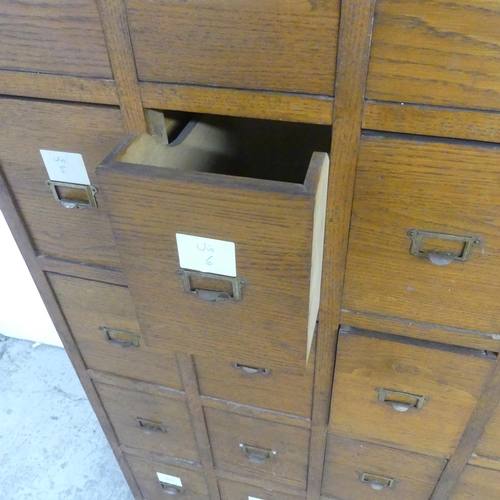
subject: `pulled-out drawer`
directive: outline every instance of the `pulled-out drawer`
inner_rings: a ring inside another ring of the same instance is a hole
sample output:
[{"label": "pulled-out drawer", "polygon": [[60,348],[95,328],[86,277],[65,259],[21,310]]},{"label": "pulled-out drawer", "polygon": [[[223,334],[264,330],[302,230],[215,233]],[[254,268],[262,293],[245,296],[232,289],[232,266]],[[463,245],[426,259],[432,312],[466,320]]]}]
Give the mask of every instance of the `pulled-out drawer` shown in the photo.
[{"label": "pulled-out drawer", "polygon": [[305,500],[305,495],[284,493],[278,491],[270,490],[238,482],[221,479],[218,481],[221,498],[221,500]]},{"label": "pulled-out drawer", "polygon": [[451,495],[449,496],[450,500],[495,500],[500,498],[500,471],[487,469],[468,465],[464,469]]},{"label": "pulled-out drawer", "polygon": [[171,145],[165,146],[146,134],[126,138],[105,161],[98,171],[142,332],[148,345],[206,356],[223,357],[250,365],[304,373],[315,328],[319,302],[329,155],[316,152],[316,148],[326,151],[329,143],[329,128],[315,126],[215,117],[205,117],[190,123]]},{"label": "pulled-out drawer", "polygon": [[125,454],[126,460],[132,471],[137,482],[142,495],[146,500],[163,500],[170,497],[178,497],[184,500],[210,500],[207,485],[202,470],[197,471],[190,469],[177,467],[154,459],[147,460],[137,456],[129,454]]},{"label": "pulled-out drawer", "polygon": [[186,402],[184,395],[162,395],[158,389],[153,387],[151,392],[131,390],[94,381],[98,394],[112,424],[120,444],[134,448],[195,462],[199,461],[196,443]]},{"label": "pulled-out drawer", "polygon": [[172,352],[147,347],[141,336],[128,288],[55,274],[46,273],[87,368],[179,389],[183,388],[175,356]]},{"label": "pulled-out drawer", "polygon": [[238,415],[227,412],[208,408],[204,408],[216,469],[236,473],[241,475],[273,482],[281,483],[305,491],[306,487],[309,442],[310,432],[305,429]]},{"label": "pulled-out drawer", "polygon": [[340,5],[339,0],[326,0],[314,3],[306,0],[225,1],[211,0],[197,1],[171,0],[167,2],[159,0],[126,0],[127,14],[139,79],[145,81],[203,85],[273,91],[296,92],[311,94],[333,95]]},{"label": "pulled-out drawer", "polygon": [[500,147],[491,145],[424,138],[417,139],[388,134],[365,134],[362,138],[357,172],[342,309],[346,311],[387,318],[400,318],[433,326],[442,326],[452,333],[454,328],[470,334],[498,335],[500,331],[500,310],[497,303],[500,278],[498,259],[500,252],[500,199],[496,190],[500,180]]},{"label": "pulled-out drawer", "polygon": [[322,498],[334,498],[338,500],[425,500],[429,499],[446,464],[446,460],[408,452],[360,441],[329,435],[327,443],[327,447],[323,477]]},{"label": "pulled-out drawer", "polygon": [[339,336],[333,391],[330,422],[330,431],[336,434],[439,457],[449,457],[455,449],[463,432],[496,358],[483,352],[397,337],[385,336],[351,329],[349,334],[344,327]]}]

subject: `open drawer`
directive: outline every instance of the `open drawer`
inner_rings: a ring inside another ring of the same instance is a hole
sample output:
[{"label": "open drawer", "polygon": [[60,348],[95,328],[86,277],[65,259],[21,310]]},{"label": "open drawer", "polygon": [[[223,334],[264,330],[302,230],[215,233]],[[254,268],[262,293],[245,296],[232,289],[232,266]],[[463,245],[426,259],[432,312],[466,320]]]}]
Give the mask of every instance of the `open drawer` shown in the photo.
[{"label": "open drawer", "polygon": [[327,154],[315,152],[329,149],[330,131],[328,127],[215,117],[205,117],[190,123],[168,147],[145,134],[127,137],[100,166],[98,174],[110,210],[113,229],[145,341],[150,346],[202,355],[237,359],[244,363],[303,373],[313,337],[319,302],[326,197],[329,160]]}]

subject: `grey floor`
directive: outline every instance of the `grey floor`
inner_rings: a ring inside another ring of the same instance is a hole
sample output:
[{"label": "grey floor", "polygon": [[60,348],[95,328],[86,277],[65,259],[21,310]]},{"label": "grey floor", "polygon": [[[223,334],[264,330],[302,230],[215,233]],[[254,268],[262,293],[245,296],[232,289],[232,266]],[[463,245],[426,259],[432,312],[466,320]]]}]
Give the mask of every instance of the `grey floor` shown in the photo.
[{"label": "grey floor", "polygon": [[31,342],[12,339],[0,335],[0,500],[134,500],[65,352],[62,348],[40,345],[36,346]]}]

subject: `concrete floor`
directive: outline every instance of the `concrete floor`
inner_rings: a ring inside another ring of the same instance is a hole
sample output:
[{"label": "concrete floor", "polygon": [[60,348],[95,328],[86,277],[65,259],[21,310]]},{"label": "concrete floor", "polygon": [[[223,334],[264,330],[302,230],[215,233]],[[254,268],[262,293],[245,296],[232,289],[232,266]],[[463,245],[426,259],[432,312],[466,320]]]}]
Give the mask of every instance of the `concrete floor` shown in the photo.
[{"label": "concrete floor", "polygon": [[0,500],[134,500],[67,356],[63,349],[0,336]]}]

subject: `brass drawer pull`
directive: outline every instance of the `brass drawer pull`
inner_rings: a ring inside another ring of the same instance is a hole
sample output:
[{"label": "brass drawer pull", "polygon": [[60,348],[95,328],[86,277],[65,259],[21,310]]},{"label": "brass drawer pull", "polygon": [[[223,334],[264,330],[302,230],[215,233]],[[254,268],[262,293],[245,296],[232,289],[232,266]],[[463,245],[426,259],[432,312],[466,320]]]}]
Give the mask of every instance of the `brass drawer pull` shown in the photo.
[{"label": "brass drawer pull", "polygon": [[203,300],[211,302],[238,301],[242,300],[242,287],[247,284],[247,279],[239,277],[231,277],[181,269],[178,272],[182,279],[184,291],[191,294],[197,294]]},{"label": "brass drawer pull", "polygon": [[[79,209],[86,208],[97,208],[97,202],[95,196],[97,189],[90,185],[86,185],[62,182],[58,181],[47,180],[46,185],[51,188],[54,197],[64,208],[75,208]],[[75,199],[64,198],[60,192],[60,188],[64,188],[68,190],[74,190],[83,191],[86,199],[86,201]]]},{"label": "brass drawer pull", "polygon": [[183,493],[183,488],[176,485],[171,484],[162,482],[160,480],[160,483],[161,487],[166,494],[171,496],[180,495]]},{"label": "brass drawer pull", "polygon": [[429,396],[421,396],[408,393],[381,388],[377,388],[376,390],[378,394],[378,402],[384,403],[392,405],[395,410],[401,412],[405,412],[410,409],[414,409],[418,410],[422,409],[423,405],[429,400]]},{"label": "brass drawer pull", "polygon": [[252,463],[258,464],[262,464],[269,460],[273,459],[276,456],[277,452],[273,450],[264,449],[247,445],[240,442],[239,446],[247,457]]},{"label": "brass drawer pull", "polygon": [[[474,246],[478,245],[481,241],[476,237],[462,236],[412,229],[407,233],[411,240],[410,254],[420,258],[425,258],[429,260],[434,264],[440,266],[448,265],[452,262],[464,262],[470,259]],[[431,239],[438,239],[462,244],[461,250],[457,252],[445,252],[434,250],[422,250],[423,243],[426,238]]]},{"label": "brass drawer pull", "polygon": [[271,370],[266,368],[264,368],[254,367],[237,363],[234,363],[234,367],[239,370],[247,374],[255,374],[266,375],[270,374]]},{"label": "brass drawer pull", "polygon": [[131,332],[127,332],[106,327],[99,327],[104,332],[105,338],[108,342],[118,345],[122,347],[139,347],[139,335]]},{"label": "brass drawer pull", "polygon": [[374,474],[363,472],[359,472],[359,478],[362,483],[368,484],[375,490],[382,490],[388,488],[392,488],[396,482],[396,479],[382,476]]},{"label": "brass drawer pull", "polygon": [[147,433],[156,432],[167,432],[167,429],[165,425],[159,422],[144,419],[137,417],[136,419],[139,427],[145,432]]}]

